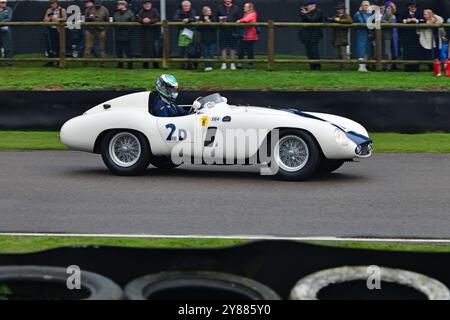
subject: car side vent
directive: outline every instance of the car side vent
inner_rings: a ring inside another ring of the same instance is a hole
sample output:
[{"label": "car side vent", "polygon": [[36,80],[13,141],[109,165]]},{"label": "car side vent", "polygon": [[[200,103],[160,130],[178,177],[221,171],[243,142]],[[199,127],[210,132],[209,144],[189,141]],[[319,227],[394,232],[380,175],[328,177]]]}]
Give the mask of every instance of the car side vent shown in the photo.
[{"label": "car side vent", "polygon": [[231,117],[229,116],[225,116],[224,118],[223,116],[222,122],[231,122]]}]

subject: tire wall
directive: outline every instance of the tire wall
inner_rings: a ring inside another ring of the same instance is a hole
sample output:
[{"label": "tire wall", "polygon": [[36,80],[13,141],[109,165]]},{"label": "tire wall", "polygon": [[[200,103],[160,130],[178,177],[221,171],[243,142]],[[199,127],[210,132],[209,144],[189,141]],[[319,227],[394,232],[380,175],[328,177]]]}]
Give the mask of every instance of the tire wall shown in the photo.
[{"label": "tire wall", "polygon": [[[221,90],[221,93],[226,96],[231,104],[247,105],[268,106],[275,108],[294,108],[306,111],[330,113],[350,118],[364,125],[369,131],[378,132],[394,132],[413,133],[433,131],[443,131],[450,132],[450,92],[388,91],[330,91],[320,92],[316,91],[302,92]],[[143,90],[143,88],[123,91],[106,90],[80,91],[7,91],[0,92],[0,130],[59,130],[65,121],[81,114],[90,108],[100,103],[122,95]],[[211,92],[199,91],[185,91],[180,94],[179,104],[190,104],[196,97],[206,95]]]}]

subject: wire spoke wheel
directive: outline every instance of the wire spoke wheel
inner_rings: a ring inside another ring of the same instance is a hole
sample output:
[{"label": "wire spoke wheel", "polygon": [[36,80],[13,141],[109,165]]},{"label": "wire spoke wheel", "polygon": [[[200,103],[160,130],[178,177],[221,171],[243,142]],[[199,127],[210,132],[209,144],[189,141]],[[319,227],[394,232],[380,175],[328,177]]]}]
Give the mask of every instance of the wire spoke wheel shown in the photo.
[{"label": "wire spoke wheel", "polygon": [[278,166],[282,169],[289,172],[295,172],[300,170],[307,164],[309,157],[309,151],[308,146],[305,141],[301,138],[295,135],[288,135],[281,138],[278,142],[275,147],[274,154],[275,160]]},{"label": "wire spoke wheel", "polygon": [[118,166],[123,167],[130,167],[137,163],[141,155],[142,149],[141,145],[138,138],[133,134],[129,132],[120,132],[115,135],[110,141],[108,150],[112,161]]}]

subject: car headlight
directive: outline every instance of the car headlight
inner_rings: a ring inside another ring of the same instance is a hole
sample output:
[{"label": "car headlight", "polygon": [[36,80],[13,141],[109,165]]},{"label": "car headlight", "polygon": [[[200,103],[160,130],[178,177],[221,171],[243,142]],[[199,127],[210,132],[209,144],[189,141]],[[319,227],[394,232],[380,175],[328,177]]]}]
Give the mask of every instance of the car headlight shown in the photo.
[{"label": "car headlight", "polygon": [[346,146],[348,145],[348,139],[346,134],[341,129],[337,128],[336,128],[334,133],[336,141],[339,145]]}]

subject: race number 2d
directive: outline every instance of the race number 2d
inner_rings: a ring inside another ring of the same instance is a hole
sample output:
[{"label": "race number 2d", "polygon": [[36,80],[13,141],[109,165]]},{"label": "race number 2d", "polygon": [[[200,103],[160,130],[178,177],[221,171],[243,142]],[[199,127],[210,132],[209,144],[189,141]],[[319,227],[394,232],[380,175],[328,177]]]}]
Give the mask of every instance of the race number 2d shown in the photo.
[{"label": "race number 2d", "polygon": [[169,131],[166,141],[181,141],[186,140],[187,136],[187,133],[185,129],[178,129],[177,131],[176,125],[172,123],[170,123],[165,126]]}]

